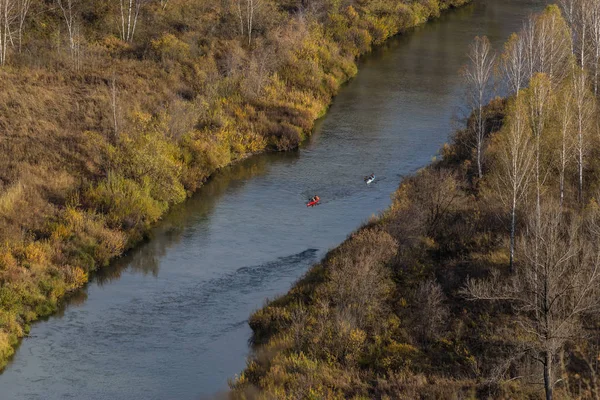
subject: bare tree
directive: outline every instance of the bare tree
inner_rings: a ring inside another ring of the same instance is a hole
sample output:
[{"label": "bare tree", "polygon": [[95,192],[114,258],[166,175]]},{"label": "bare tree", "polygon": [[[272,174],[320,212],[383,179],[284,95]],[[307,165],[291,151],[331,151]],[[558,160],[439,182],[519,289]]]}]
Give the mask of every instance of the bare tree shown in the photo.
[{"label": "bare tree", "polygon": [[420,337],[427,340],[434,338],[439,331],[439,329],[447,319],[449,312],[447,306],[445,305],[446,297],[439,283],[434,279],[429,279],[420,283],[416,289],[415,298],[415,306],[420,310],[416,313],[419,317],[414,323]]},{"label": "bare tree", "polygon": [[236,1],[237,7],[237,11],[240,22],[240,34],[243,38],[244,34],[244,18],[242,10],[242,0],[238,0]]},{"label": "bare tree", "polygon": [[[594,58],[596,55],[596,44],[600,38],[600,24],[598,21],[598,2],[595,0],[559,0],[559,4],[562,12],[571,32],[571,43],[572,53],[576,55],[580,69],[583,70],[588,66],[589,62],[595,63]],[[595,69],[596,65],[592,65]]]},{"label": "bare tree", "polygon": [[554,363],[558,353],[568,341],[576,338],[580,335],[581,319],[586,313],[597,312],[600,308],[600,255],[597,250],[598,236],[584,229],[579,218],[573,216],[571,224],[558,206],[545,208],[541,224],[534,223],[528,235],[520,241],[515,273],[506,280],[502,280],[497,272],[488,280],[469,280],[463,292],[470,300],[485,300],[495,302],[504,302],[511,305],[516,316],[516,328],[518,332],[514,336],[517,341],[522,340],[530,355],[543,365],[543,380],[547,400],[551,400],[553,396],[553,389],[558,381],[554,381]]},{"label": "bare tree", "polygon": [[600,2],[596,1],[590,3],[590,9],[587,15],[589,20],[590,40],[589,52],[590,54],[590,65],[593,74],[592,78],[594,87],[594,94],[598,97],[600,65]]},{"label": "bare tree", "polygon": [[559,204],[562,206],[564,202],[565,180],[566,169],[574,154],[576,143],[573,133],[573,88],[571,84],[567,84],[561,91],[557,109],[557,117],[558,127],[560,131],[560,146],[558,151],[559,175]]},{"label": "bare tree", "polygon": [[536,73],[544,73],[554,82],[559,83],[565,77],[566,69],[571,57],[571,39],[568,25],[563,18],[559,8],[555,6],[550,6],[543,13],[538,16],[530,16],[525,23],[520,35],[524,43],[525,53],[525,74],[527,79],[531,79]]},{"label": "bare tree", "polygon": [[261,4],[261,0],[247,0],[247,14],[248,30],[247,28],[248,36],[248,45],[251,45],[252,36],[255,12],[257,11]]},{"label": "bare tree", "polygon": [[[139,16],[142,9],[149,0],[119,0],[120,5],[121,23],[120,30],[121,40],[128,42],[133,42]],[[163,5],[166,7],[166,1]]]},{"label": "bare tree", "polygon": [[17,0],[18,27],[19,53],[22,50],[23,34],[27,17],[31,4],[31,0]]},{"label": "bare tree", "polygon": [[572,28],[576,36],[575,49],[578,51],[579,63],[582,71],[586,68],[587,62],[586,55],[587,57],[587,50],[586,46],[588,38],[587,38],[589,27],[589,19],[588,15],[589,9],[589,2],[586,0],[575,0],[574,17],[574,24]]},{"label": "bare tree", "polygon": [[6,63],[8,46],[12,41],[12,26],[16,18],[16,7],[15,0],[0,0],[0,65],[4,65]]},{"label": "bare tree", "polygon": [[420,217],[415,218],[421,220],[423,225],[423,234],[429,237],[434,237],[446,218],[458,210],[465,201],[466,197],[460,186],[455,173],[447,169],[425,168],[418,173],[418,179],[412,180],[407,184],[411,186],[409,197],[410,201],[414,206]]},{"label": "bare tree", "polygon": [[531,178],[530,172],[533,162],[534,149],[530,133],[527,127],[526,107],[522,98],[516,98],[510,112],[507,124],[503,134],[499,135],[498,168],[495,172],[497,192],[502,202],[510,211],[510,269],[513,271],[516,234],[516,218],[518,209],[527,191]]},{"label": "bare tree", "polygon": [[484,106],[488,103],[491,91],[490,87],[495,57],[493,53],[489,40],[485,37],[476,37],[470,48],[468,55],[469,59],[469,64],[464,68],[463,73],[464,78],[467,85],[468,97],[475,119],[474,127],[476,142],[476,154],[479,179],[483,177],[482,166],[482,156],[485,131],[483,111]]},{"label": "bare tree", "polygon": [[533,77],[536,72],[539,72],[538,58],[537,35],[537,25],[534,16],[530,16],[526,21],[520,35],[523,39],[525,47],[526,80],[529,81]]},{"label": "bare tree", "polygon": [[576,17],[576,2],[581,0],[559,0],[558,4],[561,10],[563,16],[568,26],[571,37],[570,44],[571,50],[571,54],[575,54],[575,45],[577,38],[575,29]]},{"label": "bare tree", "polygon": [[545,132],[549,113],[551,106],[552,95],[551,82],[545,74],[536,74],[531,80],[529,89],[527,102],[529,113],[529,119],[530,127],[534,140],[534,167],[536,190],[536,215],[538,220],[540,219],[541,199],[541,193],[546,174],[542,169],[542,136]]},{"label": "bare tree", "polygon": [[519,95],[519,91],[525,86],[526,74],[525,44],[521,36],[513,33],[506,42],[504,52],[501,57],[501,65],[505,81],[508,87],[508,93],[509,95],[513,94],[518,97]]},{"label": "bare tree", "polygon": [[76,30],[77,30],[75,26],[76,22],[75,9],[76,4],[76,0],[56,0],[58,5],[62,12],[65,23],[67,28],[67,32],[69,36],[69,43],[70,51],[72,59],[75,59],[76,51]]},{"label": "bare tree", "polygon": [[553,82],[560,83],[566,76],[569,71],[567,67],[571,58],[571,37],[568,25],[563,18],[557,6],[551,6],[537,19],[536,24],[538,25],[537,34],[539,61],[539,72],[546,73]]},{"label": "bare tree", "polygon": [[245,33],[247,36],[248,45],[251,45],[252,41],[252,36],[254,28],[255,16],[258,11],[262,5],[263,0],[236,0],[236,12],[239,19],[240,25],[240,35],[243,37]]},{"label": "bare tree", "polygon": [[576,3],[581,0],[558,0],[558,4],[567,23],[571,27],[575,26],[576,14]]},{"label": "bare tree", "polygon": [[338,256],[329,265],[329,276],[328,291],[331,302],[339,311],[352,319],[359,327],[364,328],[366,322],[380,313],[390,289],[389,270],[385,268],[385,264],[397,253],[398,244],[388,233],[368,228],[353,235],[351,240],[340,247]]},{"label": "bare tree", "polygon": [[577,134],[577,142],[576,146],[578,170],[578,197],[580,202],[583,202],[584,167],[585,157],[589,149],[588,134],[591,115],[593,111],[593,104],[587,84],[587,79],[584,71],[576,72],[573,78],[573,85],[574,115]]}]

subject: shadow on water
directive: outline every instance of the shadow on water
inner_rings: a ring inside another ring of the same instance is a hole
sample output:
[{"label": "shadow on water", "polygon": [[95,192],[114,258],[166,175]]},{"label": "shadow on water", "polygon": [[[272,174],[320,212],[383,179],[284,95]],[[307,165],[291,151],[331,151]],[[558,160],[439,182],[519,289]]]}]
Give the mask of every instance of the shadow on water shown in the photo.
[{"label": "shadow on water", "polygon": [[224,168],[214,174],[209,181],[184,203],[174,206],[154,229],[150,231],[146,241],[112,263],[109,267],[101,269],[95,274],[93,281],[100,285],[105,284],[120,278],[123,271],[129,268],[135,272],[157,276],[159,272],[160,259],[166,255],[168,249],[179,242],[186,231],[191,228],[196,228],[204,221],[208,220],[213,209],[218,204],[221,197],[226,194],[233,194],[241,189],[252,178],[267,174],[273,165],[279,163],[291,163],[299,157],[298,153],[294,151],[286,153],[270,153],[254,156]]},{"label": "shadow on water", "polygon": [[[227,194],[233,194],[238,191],[253,178],[268,174],[270,168],[281,163],[292,163],[299,158],[299,153],[295,151],[281,153],[268,153],[256,155],[226,167],[218,171],[191,197],[184,203],[174,206],[148,234],[147,239],[115,260],[108,266],[94,272],[88,284],[82,288],[71,293],[63,300],[54,314],[48,317],[40,318],[39,321],[46,321],[51,318],[61,318],[69,307],[83,305],[87,299],[87,291],[90,284],[101,286],[108,284],[120,279],[125,271],[129,271],[146,275],[158,276],[162,258],[168,253],[168,249],[180,242],[186,231],[208,221],[214,208],[218,203],[221,197]],[[311,144],[308,140],[305,145]]]}]

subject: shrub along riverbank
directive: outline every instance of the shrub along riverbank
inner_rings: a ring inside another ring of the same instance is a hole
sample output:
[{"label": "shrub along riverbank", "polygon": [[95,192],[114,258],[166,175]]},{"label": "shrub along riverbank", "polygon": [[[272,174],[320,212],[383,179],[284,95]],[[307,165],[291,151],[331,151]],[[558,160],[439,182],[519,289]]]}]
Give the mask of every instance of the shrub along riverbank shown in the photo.
[{"label": "shrub along riverbank", "polygon": [[[498,62],[498,83],[507,85],[510,96],[507,100],[495,99],[478,114],[478,103],[466,125],[441,152],[441,159],[401,182],[390,209],[351,235],[342,245],[332,251],[285,295],[275,299],[250,317],[254,350],[243,373],[232,384],[232,398],[323,399],[554,399],[598,399],[600,392],[600,154],[598,86],[600,59],[600,42],[581,35],[594,22],[600,27],[600,8],[597,2],[565,1],[565,20],[557,6],[548,7],[543,14],[529,18],[523,31],[510,37]],[[487,90],[485,73],[492,70],[493,59],[486,38],[477,38],[470,50],[471,64],[467,70],[468,83],[476,82],[475,91]]]},{"label": "shrub along riverbank", "polygon": [[182,201],[199,187],[215,170],[252,153],[269,149],[286,150],[295,148],[310,131],[316,118],[322,115],[341,84],[356,73],[356,58],[392,36],[424,22],[450,7],[462,5],[469,0],[367,0],[345,1],[322,0],[250,1],[134,1],[133,11],[106,0],[52,3],[37,1],[16,3],[5,20],[19,36],[4,44],[7,52],[2,52],[0,115],[0,368],[4,367],[20,338],[28,332],[30,322],[54,311],[62,297],[85,284],[91,272],[104,265],[143,238],[148,229],[174,204]]},{"label": "shrub along riverbank", "polygon": [[[327,399],[408,399],[501,398],[525,398],[528,393],[516,382],[501,386],[492,381],[478,385],[478,378],[491,372],[511,351],[510,347],[499,349],[493,347],[509,339],[493,331],[497,323],[506,323],[510,317],[503,309],[487,311],[463,299],[458,293],[468,276],[483,276],[494,265],[501,265],[508,260],[502,247],[505,231],[500,220],[481,202],[471,182],[474,174],[470,135],[461,131],[455,143],[444,148],[443,158],[403,181],[396,193],[390,209],[355,232],[340,246],[333,250],[285,295],[270,302],[251,316],[249,323],[253,331],[252,341],[254,350],[247,367],[232,385],[232,397],[243,399],[265,398],[290,399],[302,398]],[[504,117],[504,102],[498,101],[485,112],[489,129],[497,130]]]}]

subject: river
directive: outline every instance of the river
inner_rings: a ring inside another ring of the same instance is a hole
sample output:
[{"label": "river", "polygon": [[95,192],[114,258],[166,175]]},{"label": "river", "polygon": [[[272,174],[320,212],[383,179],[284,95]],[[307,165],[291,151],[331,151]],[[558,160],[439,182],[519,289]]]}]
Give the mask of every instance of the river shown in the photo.
[{"label": "river", "polygon": [[[465,51],[475,35],[486,34],[498,50],[511,32],[518,30],[527,14],[543,9],[543,0],[478,0],[472,5],[446,13],[442,17],[403,36],[395,37],[359,62],[359,75],[341,90],[325,118],[317,123],[313,137],[296,152],[256,156],[218,172],[191,200],[173,210],[151,233],[151,239],[95,276],[87,287],[71,297],[57,314],[35,324],[0,379],[0,400],[43,399],[137,400],[200,399],[227,388],[227,380],[244,369],[250,333],[246,318],[269,298],[285,292],[307,269],[371,216],[388,207],[401,178],[428,163],[448,137],[462,105],[459,69],[466,61]],[[320,206],[308,209],[304,202],[315,193],[323,199]],[[362,178],[374,171],[378,179],[368,187]]]}]

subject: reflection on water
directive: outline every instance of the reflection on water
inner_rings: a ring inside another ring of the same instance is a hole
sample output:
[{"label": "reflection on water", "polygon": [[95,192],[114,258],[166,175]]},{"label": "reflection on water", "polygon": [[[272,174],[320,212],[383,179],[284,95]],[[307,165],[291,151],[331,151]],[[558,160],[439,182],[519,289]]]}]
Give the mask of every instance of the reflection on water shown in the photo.
[{"label": "reflection on water", "polygon": [[[123,271],[128,268],[133,271],[158,277],[160,260],[171,246],[179,241],[186,229],[205,220],[223,195],[227,193],[232,194],[241,189],[251,178],[268,173],[269,167],[277,163],[294,162],[299,156],[299,152],[292,151],[284,153],[271,153],[255,157],[251,157],[227,167],[214,174],[208,184],[199,189],[197,193],[185,203],[177,205],[172,209],[155,229],[151,231],[147,240],[115,261],[111,265],[96,272],[92,280],[100,286],[114,281],[120,278]],[[68,299],[68,305],[81,304],[85,299],[85,290],[81,290]]]},{"label": "reflection on water", "polygon": [[[450,119],[461,103],[459,68],[465,61],[465,50],[475,34],[487,34],[497,49],[511,32],[519,29],[522,20],[530,11],[542,8],[542,0],[484,0],[450,13],[410,34],[392,40],[362,60],[359,75],[340,92],[326,117],[317,124],[315,135],[298,152],[269,154],[253,157],[220,171],[189,201],[173,209],[153,231],[149,240],[105,269],[100,270],[85,289],[74,294],[59,313],[32,326],[32,336],[22,342],[12,363],[0,377],[0,399],[108,399],[112,400],[193,399],[225,389],[227,380],[244,368],[250,331],[246,323],[248,316],[268,299],[286,291],[307,269],[373,214],[386,208],[401,176],[413,172],[427,163],[450,134]],[[324,204],[314,208],[304,206],[308,196],[319,194]],[[373,172],[379,178],[367,187],[361,178]]]}]

